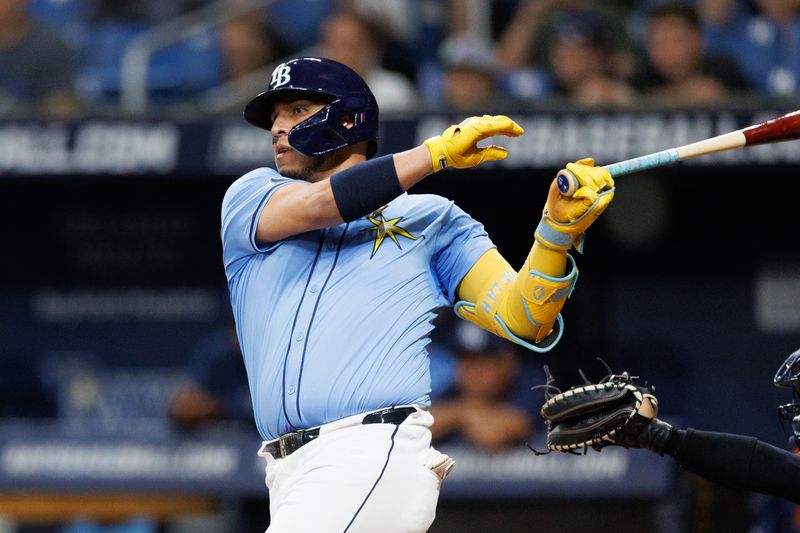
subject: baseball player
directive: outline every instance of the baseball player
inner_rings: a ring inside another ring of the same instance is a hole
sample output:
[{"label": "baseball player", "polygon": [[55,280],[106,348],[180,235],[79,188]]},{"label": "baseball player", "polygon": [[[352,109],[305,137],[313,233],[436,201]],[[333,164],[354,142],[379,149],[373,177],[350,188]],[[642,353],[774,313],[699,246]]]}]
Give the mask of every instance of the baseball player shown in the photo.
[{"label": "baseball player", "polygon": [[506,150],[497,146],[477,147],[479,141],[497,135],[520,136],[524,130],[507,116],[471,117],[409,150],[377,158],[378,108],[370,89],[349,67],[327,59],[303,56],[275,67],[267,90],[248,102],[244,118],[271,134],[277,170],[261,167],[241,177],[227,190],[222,207],[223,258],[237,330],[247,371],[256,423],[264,442],[259,453],[265,457],[272,532],[424,532],[432,524],[440,485],[454,461],[430,446],[430,374],[426,347],[436,309],[447,303],[463,318],[536,352],[547,351],[559,340],[564,327],[559,313],[574,285],[578,271],[567,250],[582,246],[583,234],[614,197],[613,180],[590,159],[568,165],[582,186],[571,198],[562,197],[553,183],[530,255],[518,272],[498,253],[481,225],[450,201],[435,195],[410,195],[403,192],[427,176],[446,167],[466,168],[507,157]]}]

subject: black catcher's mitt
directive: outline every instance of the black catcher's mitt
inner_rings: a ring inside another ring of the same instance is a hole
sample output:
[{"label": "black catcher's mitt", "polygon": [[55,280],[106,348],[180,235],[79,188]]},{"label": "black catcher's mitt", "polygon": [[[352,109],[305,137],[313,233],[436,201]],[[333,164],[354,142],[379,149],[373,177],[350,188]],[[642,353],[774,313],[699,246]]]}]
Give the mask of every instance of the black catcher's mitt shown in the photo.
[{"label": "black catcher's mitt", "polygon": [[[657,404],[653,387],[641,386],[635,383],[636,377],[624,372],[618,375],[611,373],[598,383],[591,383],[580,371],[585,383],[562,392],[552,384],[553,378],[545,366],[549,382],[545,386],[545,402],[540,411],[547,424],[547,446],[549,451],[573,452],[591,447],[598,451],[608,445],[619,445],[627,447],[640,447],[639,438],[643,428],[651,422],[650,418],[637,414],[642,402],[648,397],[655,411]],[[550,390],[557,390],[557,394],[551,394]]]}]

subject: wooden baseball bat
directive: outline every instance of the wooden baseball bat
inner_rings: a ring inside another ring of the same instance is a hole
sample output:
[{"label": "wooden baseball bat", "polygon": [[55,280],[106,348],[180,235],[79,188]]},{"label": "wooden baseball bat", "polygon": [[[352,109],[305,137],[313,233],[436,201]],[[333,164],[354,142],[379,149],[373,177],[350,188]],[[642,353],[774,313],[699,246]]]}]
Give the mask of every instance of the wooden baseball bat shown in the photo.
[{"label": "wooden baseball bat", "polygon": [[[710,154],[744,147],[796,139],[800,138],[800,109],[767,121],[728,133],[678,147],[672,148],[612,164],[603,167],[614,177],[656,167],[664,166],[680,161]],[[563,169],[557,174],[557,185],[563,196],[571,196],[581,186],[576,178],[569,170]]]}]

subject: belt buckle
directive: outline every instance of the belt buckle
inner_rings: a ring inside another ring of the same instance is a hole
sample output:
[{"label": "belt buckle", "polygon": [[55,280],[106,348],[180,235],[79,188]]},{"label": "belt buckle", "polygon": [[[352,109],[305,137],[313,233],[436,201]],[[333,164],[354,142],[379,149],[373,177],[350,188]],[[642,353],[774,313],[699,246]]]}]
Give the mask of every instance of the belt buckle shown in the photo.
[{"label": "belt buckle", "polygon": [[291,454],[293,450],[288,449],[287,445],[287,441],[296,434],[294,433],[288,433],[278,438],[278,446],[281,457],[284,458]]}]

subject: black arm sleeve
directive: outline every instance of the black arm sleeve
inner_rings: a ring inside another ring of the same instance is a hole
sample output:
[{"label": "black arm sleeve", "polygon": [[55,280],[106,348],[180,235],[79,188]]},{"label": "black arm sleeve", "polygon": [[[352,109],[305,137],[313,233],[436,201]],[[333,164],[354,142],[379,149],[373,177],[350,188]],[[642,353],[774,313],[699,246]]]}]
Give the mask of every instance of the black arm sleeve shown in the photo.
[{"label": "black arm sleeve", "polygon": [[330,181],[335,202],[344,222],[350,222],[368,214],[386,204],[403,193],[395,168],[393,155],[389,154],[348,168],[331,176]]},{"label": "black arm sleeve", "polygon": [[688,429],[676,431],[679,443],[674,452],[668,451],[681,467],[714,482],[727,486],[784,498],[795,503],[800,503],[800,457],[786,451],[762,442],[753,437]]}]

